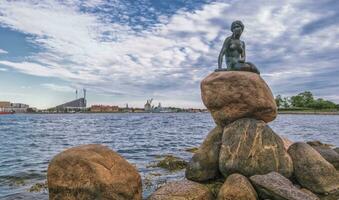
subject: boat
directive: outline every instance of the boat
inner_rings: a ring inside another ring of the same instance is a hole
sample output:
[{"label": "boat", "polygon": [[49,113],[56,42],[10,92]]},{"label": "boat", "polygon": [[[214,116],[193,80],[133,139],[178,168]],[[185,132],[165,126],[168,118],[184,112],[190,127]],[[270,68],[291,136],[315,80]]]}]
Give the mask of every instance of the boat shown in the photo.
[{"label": "boat", "polygon": [[14,111],[5,111],[5,109],[4,108],[0,108],[0,115],[9,114],[14,114]]},{"label": "boat", "polygon": [[12,112],[0,111],[0,115],[9,114],[14,114],[14,112]]}]

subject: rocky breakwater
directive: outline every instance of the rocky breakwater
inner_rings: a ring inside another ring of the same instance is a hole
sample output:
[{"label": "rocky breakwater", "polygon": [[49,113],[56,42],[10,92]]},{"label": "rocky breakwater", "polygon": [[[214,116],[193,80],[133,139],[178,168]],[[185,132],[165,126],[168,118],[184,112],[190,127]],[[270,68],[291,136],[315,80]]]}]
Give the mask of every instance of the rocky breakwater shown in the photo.
[{"label": "rocky breakwater", "polygon": [[48,168],[47,176],[50,200],[92,200],[96,199],[105,200],[142,200],[142,193],[141,178],[135,167],[130,164],[123,158],[119,155],[105,146],[96,144],[92,144],[75,147],[62,152],[55,156],[51,161]]},{"label": "rocky breakwater", "polygon": [[[267,123],[274,120],[277,114],[277,108],[271,91],[263,79],[256,73],[236,71],[221,71],[212,73],[201,82],[201,90],[203,102],[210,112],[215,122],[216,126],[207,136],[198,150],[193,156],[187,167],[185,175],[188,180],[202,183],[225,180],[224,184],[215,198],[219,200],[242,199],[302,200],[313,199],[332,199],[337,200],[337,194],[339,190],[339,176],[334,166],[325,159],[307,143],[294,143],[282,138],[271,129]],[[239,193],[239,187],[243,188]]]}]

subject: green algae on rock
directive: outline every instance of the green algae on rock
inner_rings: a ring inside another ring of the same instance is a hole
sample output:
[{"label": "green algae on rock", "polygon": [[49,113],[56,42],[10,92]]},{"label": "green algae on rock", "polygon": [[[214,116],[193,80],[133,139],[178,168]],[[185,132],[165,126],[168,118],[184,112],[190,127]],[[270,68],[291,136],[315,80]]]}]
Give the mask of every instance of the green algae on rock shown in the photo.
[{"label": "green algae on rock", "polygon": [[171,171],[175,171],[185,169],[187,166],[187,162],[184,160],[178,157],[171,155],[165,155],[163,156],[159,156],[159,158],[163,158],[161,160],[157,161],[156,162],[149,165],[146,167],[157,167],[165,169]]}]

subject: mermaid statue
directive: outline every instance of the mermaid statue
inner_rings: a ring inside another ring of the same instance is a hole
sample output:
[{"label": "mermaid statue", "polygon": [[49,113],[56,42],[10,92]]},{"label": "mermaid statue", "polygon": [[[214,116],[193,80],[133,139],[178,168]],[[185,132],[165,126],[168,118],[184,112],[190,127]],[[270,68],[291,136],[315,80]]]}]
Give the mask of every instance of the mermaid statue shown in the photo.
[{"label": "mermaid statue", "polygon": [[[245,62],[246,58],[245,47],[245,42],[240,40],[240,37],[244,29],[244,25],[241,21],[237,20],[232,23],[231,27],[232,35],[226,38],[224,42],[218,58],[218,69],[214,70],[216,71],[246,71],[253,72],[259,74],[260,74],[259,70],[257,69],[255,65],[249,62]],[[222,68],[222,64],[224,55],[225,55],[227,68]]]}]

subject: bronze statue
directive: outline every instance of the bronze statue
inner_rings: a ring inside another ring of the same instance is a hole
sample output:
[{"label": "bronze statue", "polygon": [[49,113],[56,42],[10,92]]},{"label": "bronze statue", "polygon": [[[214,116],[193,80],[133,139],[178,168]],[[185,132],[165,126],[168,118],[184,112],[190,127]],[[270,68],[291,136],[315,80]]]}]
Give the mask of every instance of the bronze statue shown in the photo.
[{"label": "bronze statue", "polygon": [[[249,62],[245,62],[246,58],[245,47],[245,42],[240,40],[240,37],[244,29],[244,25],[241,21],[237,20],[232,23],[231,27],[232,35],[226,38],[221,49],[218,60],[218,69],[214,70],[216,71],[246,71],[253,72],[259,74],[260,74],[259,70],[257,69],[255,65]],[[222,68],[223,57],[226,56],[226,60],[227,68]]]}]

